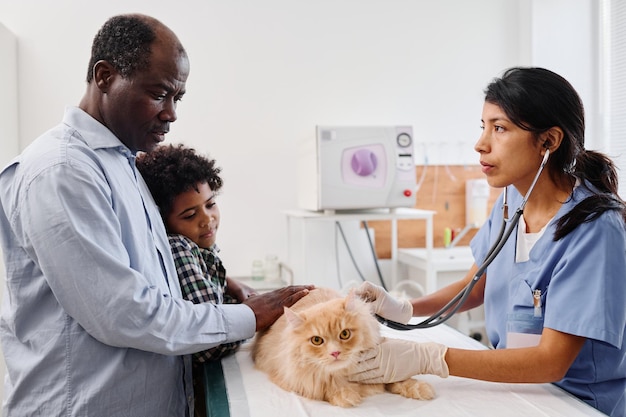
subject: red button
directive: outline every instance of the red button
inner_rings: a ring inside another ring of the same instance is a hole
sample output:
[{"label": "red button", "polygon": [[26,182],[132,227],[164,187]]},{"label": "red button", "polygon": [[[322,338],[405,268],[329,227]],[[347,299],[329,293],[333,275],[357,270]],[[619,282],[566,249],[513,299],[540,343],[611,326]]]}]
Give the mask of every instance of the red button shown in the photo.
[{"label": "red button", "polygon": [[406,191],[405,189],[403,193],[405,195],[403,196],[410,197],[412,194],[411,190],[406,189]]}]

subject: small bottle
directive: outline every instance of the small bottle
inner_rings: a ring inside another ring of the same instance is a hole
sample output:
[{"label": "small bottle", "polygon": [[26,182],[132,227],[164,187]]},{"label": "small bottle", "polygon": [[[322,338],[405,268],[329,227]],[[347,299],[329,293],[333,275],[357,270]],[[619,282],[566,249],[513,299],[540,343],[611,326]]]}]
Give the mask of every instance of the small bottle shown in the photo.
[{"label": "small bottle", "polygon": [[280,269],[277,255],[270,255],[272,254],[266,256],[265,261],[265,266],[264,273],[266,281],[274,282],[278,282],[280,278]]},{"label": "small bottle", "polygon": [[253,260],[252,264],[251,273],[251,279],[257,281],[259,281],[264,280],[265,276],[264,265],[263,261],[259,259],[255,259],[257,260]]}]

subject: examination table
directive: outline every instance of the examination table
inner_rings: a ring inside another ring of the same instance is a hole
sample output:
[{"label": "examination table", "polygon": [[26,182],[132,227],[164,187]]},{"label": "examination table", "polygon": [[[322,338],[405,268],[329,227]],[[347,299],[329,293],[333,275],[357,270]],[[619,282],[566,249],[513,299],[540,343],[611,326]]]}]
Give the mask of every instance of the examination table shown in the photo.
[{"label": "examination table", "polygon": [[[251,358],[251,342],[245,342],[237,353],[218,362],[207,364],[203,370],[206,379],[207,415],[213,417],[306,417],[379,416],[468,417],[473,416],[488,417],[492,416],[521,417],[582,417],[605,416],[600,412],[552,384],[511,384],[487,382],[455,377],[441,378],[430,375],[420,375],[416,378],[430,383],[436,391],[436,398],[426,401],[408,399],[398,395],[386,393],[365,398],[361,404],[352,408],[343,408],[331,405],[327,402],[310,400],[283,390],[271,382],[265,374],[255,368]],[[452,347],[468,349],[487,349],[484,345],[444,324],[426,330],[398,331],[381,326],[383,336],[408,339],[420,342],[433,341]]]}]

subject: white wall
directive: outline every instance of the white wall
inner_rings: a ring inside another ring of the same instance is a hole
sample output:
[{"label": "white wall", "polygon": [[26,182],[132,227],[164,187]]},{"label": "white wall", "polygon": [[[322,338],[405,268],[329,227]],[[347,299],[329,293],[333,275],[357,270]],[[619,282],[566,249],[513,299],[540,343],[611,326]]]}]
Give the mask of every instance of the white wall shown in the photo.
[{"label": "white wall", "polygon": [[14,34],[6,27],[2,23],[0,17],[0,63],[0,80],[3,80],[2,93],[0,96],[0,166],[4,166],[9,160],[19,153],[18,134],[18,100],[17,77],[17,40]]},{"label": "white wall", "polygon": [[204,1],[172,12],[172,2],[135,0],[94,4],[77,0],[52,2],[0,0],[0,18],[19,38],[19,80],[20,142],[22,147],[60,120],[64,105],[75,105],[82,96],[91,40],[102,23],[114,13],[137,11],[153,15],[169,25],[178,34],[188,51],[192,67],[186,95],[179,107],[179,117],[168,138],[170,142],[182,141],[214,156],[223,168],[225,184],[220,202],[223,217],[219,242],[226,265],[233,275],[248,274],[251,261],[271,252],[286,257],[286,221],[280,210],[296,208],[296,159],[299,140],[313,139],[315,124],[412,124],[417,139],[440,146],[430,146],[430,162],[478,161],[471,145],[478,136],[483,87],[508,66],[530,64],[529,2],[521,0],[448,0],[435,2],[423,0],[332,0]]},{"label": "white wall", "polygon": [[532,5],[531,21],[532,29],[532,65],[545,67],[557,72],[570,81],[581,97],[585,106],[586,116],[586,148],[603,150],[607,145],[604,141],[600,100],[601,96],[600,51],[600,30],[599,1],[593,0],[533,0]]},{"label": "white wall", "polygon": [[[3,92],[0,96],[0,166],[4,166],[8,162],[18,153],[18,120],[17,105],[18,101],[17,90],[17,40],[13,33],[0,23],[0,64],[0,80],[4,80]],[[0,249],[0,300],[3,300],[5,281],[5,270],[3,262],[2,252]],[[4,387],[3,378],[5,371],[5,366],[4,357],[0,355],[0,399],[3,398]]]}]

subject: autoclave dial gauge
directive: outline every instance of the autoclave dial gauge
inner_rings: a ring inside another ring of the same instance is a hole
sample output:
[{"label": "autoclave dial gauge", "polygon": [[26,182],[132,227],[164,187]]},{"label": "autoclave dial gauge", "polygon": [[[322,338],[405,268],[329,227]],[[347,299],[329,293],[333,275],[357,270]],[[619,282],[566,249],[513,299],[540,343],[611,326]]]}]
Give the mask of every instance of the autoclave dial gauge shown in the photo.
[{"label": "autoclave dial gauge", "polygon": [[407,147],[411,145],[412,141],[412,139],[410,135],[406,133],[400,133],[397,137],[397,144],[401,147]]}]

